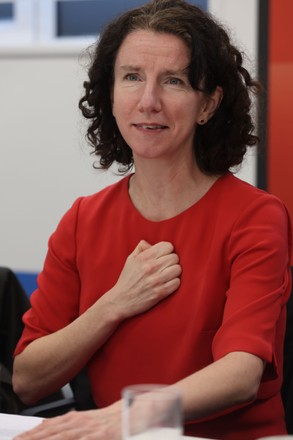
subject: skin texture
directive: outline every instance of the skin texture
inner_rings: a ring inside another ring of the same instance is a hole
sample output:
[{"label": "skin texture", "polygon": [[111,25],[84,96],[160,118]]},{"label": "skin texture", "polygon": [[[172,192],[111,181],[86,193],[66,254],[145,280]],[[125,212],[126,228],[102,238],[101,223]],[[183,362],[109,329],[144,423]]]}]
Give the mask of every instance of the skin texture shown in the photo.
[{"label": "skin texture", "polygon": [[[221,102],[222,92],[218,87],[210,97],[192,89],[188,81],[186,69],[189,63],[189,50],[183,41],[173,35],[154,33],[150,31],[135,31],[125,39],[118,52],[114,70],[115,78],[112,96],[113,113],[120,131],[132,149],[136,172],[130,181],[129,194],[134,205],[146,218],[156,221],[169,218],[178,214],[201,198],[219,177],[204,175],[199,169],[192,153],[192,143],[198,124],[211,118]],[[116,285],[72,323],[62,330],[34,341],[15,359],[14,388],[26,403],[31,403],[67,382],[111,336],[123,320],[154,307],[168,295],[175,294],[180,284],[181,267],[180,256],[175,253],[172,243],[160,242],[152,246],[143,239],[128,257]],[[249,353],[234,352],[175,384],[181,392],[185,421],[211,415],[228,408],[251,401],[255,398],[260,382],[265,364],[261,359]],[[121,401],[103,409],[69,414],[46,421],[32,431],[16,437],[16,439],[75,440],[89,439],[116,440],[121,439]]]},{"label": "skin texture", "polygon": [[[184,42],[180,40],[175,36],[166,34],[158,35],[148,31],[138,31],[129,35],[121,46],[116,59],[115,70],[115,81],[113,95],[113,113],[120,131],[123,136],[128,142],[134,154],[146,158],[166,158],[169,162],[173,156],[182,156],[183,152],[189,155],[192,142],[196,129],[195,121],[200,120],[206,117],[204,111],[207,99],[203,94],[193,90],[189,83],[187,75],[187,67],[189,63],[189,51]],[[156,45],[158,37],[160,41],[160,46]]]}]

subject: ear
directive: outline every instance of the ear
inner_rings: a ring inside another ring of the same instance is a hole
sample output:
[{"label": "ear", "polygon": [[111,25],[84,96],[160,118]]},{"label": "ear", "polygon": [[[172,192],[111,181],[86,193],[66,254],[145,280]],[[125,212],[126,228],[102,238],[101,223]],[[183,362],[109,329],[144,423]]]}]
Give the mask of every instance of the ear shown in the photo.
[{"label": "ear", "polygon": [[221,103],[223,96],[223,90],[221,87],[217,86],[215,90],[212,94],[208,95],[205,96],[204,103],[202,107],[202,109],[198,117],[197,122],[197,123],[202,125],[206,123],[214,115]]}]

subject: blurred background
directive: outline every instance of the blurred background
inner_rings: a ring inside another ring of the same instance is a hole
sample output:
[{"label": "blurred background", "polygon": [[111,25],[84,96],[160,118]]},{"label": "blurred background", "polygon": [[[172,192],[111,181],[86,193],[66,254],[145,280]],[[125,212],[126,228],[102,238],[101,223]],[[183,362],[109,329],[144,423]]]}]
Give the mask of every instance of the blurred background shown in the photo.
[{"label": "blurred background", "polygon": [[[85,126],[78,109],[78,101],[82,93],[82,84],[86,77],[87,56],[86,49],[97,40],[100,30],[107,21],[122,11],[146,3],[138,0],[0,0],[0,240],[0,266],[6,266],[15,271],[29,296],[35,287],[37,274],[41,270],[47,249],[47,241],[61,217],[78,196],[90,194],[119,179],[114,168],[106,172],[94,170],[92,166],[94,159],[90,154],[91,150],[85,140]],[[293,100],[293,53],[291,45],[292,35],[293,0],[189,0],[216,15],[229,30],[234,41],[247,54],[246,65],[263,81],[265,93],[256,113],[258,129],[262,139],[260,155],[253,150],[247,156],[242,167],[237,173],[242,179],[276,194],[285,202],[292,216],[293,204],[291,168],[293,164],[293,149],[291,131],[293,120],[290,105]]]}]

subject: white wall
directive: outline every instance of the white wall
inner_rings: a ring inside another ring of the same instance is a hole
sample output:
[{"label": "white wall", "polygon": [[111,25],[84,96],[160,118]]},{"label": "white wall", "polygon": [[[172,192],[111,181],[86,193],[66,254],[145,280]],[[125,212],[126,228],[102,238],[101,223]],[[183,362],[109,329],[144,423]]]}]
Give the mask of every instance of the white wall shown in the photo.
[{"label": "white wall", "polygon": [[41,266],[46,250],[48,238],[60,217],[71,204],[78,195],[93,193],[115,178],[109,174],[94,172],[91,165],[94,159],[88,155],[90,150],[81,135],[82,129],[81,119],[77,107],[82,82],[85,76],[76,56],[61,57],[28,55],[23,57],[17,56],[0,58],[0,179],[1,214],[0,219],[0,265],[4,265],[20,270],[38,270]]},{"label": "white wall", "polygon": [[[76,104],[81,94],[82,83],[86,76],[82,60],[78,57],[79,51],[67,50],[56,51],[52,48],[30,48],[6,51],[0,49],[0,201],[1,205],[0,226],[0,265],[8,266],[17,271],[40,271],[47,248],[47,240],[55,228],[60,218],[78,196],[92,193],[118,179],[112,172],[99,172],[92,169],[93,157],[88,156],[90,150],[84,139],[84,127]],[[209,8],[232,29],[234,37],[248,52],[252,61],[256,59],[256,48],[257,0],[210,0]],[[239,176],[255,184],[255,156],[251,154]]]},{"label": "white wall", "polygon": [[[251,72],[257,75],[257,65],[258,23],[258,0],[209,0],[209,9],[225,26],[229,32],[233,40],[240,49],[242,49],[245,55],[245,64]],[[257,162],[255,149],[250,149],[247,154],[238,173],[238,177],[251,183],[256,185],[256,172]]]}]

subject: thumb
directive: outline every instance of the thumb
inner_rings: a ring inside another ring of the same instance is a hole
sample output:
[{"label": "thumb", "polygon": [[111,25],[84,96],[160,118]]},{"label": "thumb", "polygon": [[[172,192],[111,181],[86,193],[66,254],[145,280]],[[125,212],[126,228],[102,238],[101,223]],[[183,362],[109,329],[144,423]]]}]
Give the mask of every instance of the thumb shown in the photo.
[{"label": "thumb", "polygon": [[150,248],[152,246],[147,241],[143,240],[141,240],[138,244],[134,250],[132,254],[134,255],[138,255],[144,251]]}]

